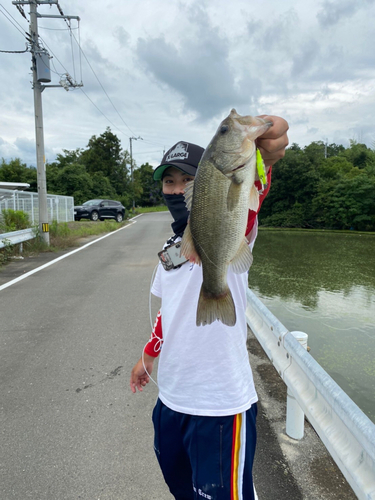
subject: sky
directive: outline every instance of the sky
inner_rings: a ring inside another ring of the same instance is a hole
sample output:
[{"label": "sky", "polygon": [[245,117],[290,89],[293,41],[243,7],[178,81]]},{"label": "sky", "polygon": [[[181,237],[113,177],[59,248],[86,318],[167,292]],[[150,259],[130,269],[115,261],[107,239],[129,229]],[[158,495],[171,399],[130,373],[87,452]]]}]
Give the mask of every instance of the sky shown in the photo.
[{"label": "sky", "polygon": [[[46,161],[52,162],[63,151],[86,147],[91,137],[101,135],[108,127],[120,138],[123,149],[129,150],[131,137],[133,157],[138,167],[147,162],[156,167],[160,162],[164,151],[180,140],[207,146],[220,123],[234,107],[240,115],[264,114],[281,116],[289,122],[289,144],[296,143],[303,147],[315,141],[349,145],[349,140],[355,140],[375,149],[375,0],[156,0],[59,0],[60,9],[66,16],[79,16],[81,22],[71,19],[71,32],[63,19],[41,17],[38,21],[40,42],[49,52],[52,82],[46,85],[57,85],[67,72],[72,79],[83,86],[67,91],[62,87],[45,88],[42,94],[45,150]],[[27,49],[25,34],[29,29],[29,5],[24,6],[26,20],[10,0],[0,0],[0,52],[0,64],[0,159],[19,158],[29,165],[36,165],[34,108],[30,52],[13,53]],[[37,11],[43,15],[60,15],[56,5],[40,5]]]}]

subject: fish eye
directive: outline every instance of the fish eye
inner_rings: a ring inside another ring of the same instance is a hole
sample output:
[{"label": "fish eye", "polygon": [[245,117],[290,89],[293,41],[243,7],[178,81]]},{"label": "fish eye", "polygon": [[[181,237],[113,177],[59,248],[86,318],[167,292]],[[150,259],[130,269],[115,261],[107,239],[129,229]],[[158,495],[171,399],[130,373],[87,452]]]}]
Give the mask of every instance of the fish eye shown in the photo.
[{"label": "fish eye", "polygon": [[220,130],[221,135],[222,134],[225,134],[229,129],[230,128],[226,125],[223,125]]}]

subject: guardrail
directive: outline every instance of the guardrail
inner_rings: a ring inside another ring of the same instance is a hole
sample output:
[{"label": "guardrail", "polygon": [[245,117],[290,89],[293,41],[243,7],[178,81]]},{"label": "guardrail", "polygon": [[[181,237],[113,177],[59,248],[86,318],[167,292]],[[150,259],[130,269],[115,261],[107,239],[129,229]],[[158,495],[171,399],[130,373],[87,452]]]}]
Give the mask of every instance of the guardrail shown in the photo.
[{"label": "guardrail", "polygon": [[3,248],[9,245],[20,244],[36,237],[35,230],[32,228],[16,231],[0,234],[0,248]]},{"label": "guardrail", "polygon": [[342,472],[355,493],[360,500],[375,500],[375,425],[346,394],[300,344],[286,328],[249,289],[247,293],[247,323],[262,346],[267,355],[286,384],[290,393],[302,410]]}]

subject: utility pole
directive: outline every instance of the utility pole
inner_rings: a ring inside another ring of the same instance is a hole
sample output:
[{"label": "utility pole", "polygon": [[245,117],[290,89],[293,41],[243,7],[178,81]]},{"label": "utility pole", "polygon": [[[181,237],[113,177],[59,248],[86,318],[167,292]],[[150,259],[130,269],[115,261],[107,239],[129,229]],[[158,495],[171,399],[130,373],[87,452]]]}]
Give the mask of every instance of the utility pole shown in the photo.
[{"label": "utility pole", "polygon": [[48,246],[50,243],[49,233],[46,176],[44,138],[43,123],[42,100],[42,85],[38,80],[36,68],[36,55],[39,48],[37,16],[37,4],[33,2],[30,5],[30,27],[32,59],[33,84],[34,102],[35,124],[36,147],[37,169],[38,202],[39,204],[39,231],[42,239]]},{"label": "utility pole", "polygon": [[[19,8],[23,5],[30,5],[30,51],[32,55],[32,65],[34,102],[35,124],[36,148],[37,172],[38,199],[39,207],[39,230],[41,238],[48,246],[50,244],[46,178],[45,157],[42,103],[42,92],[47,87],[63,87],[68,90],[66,81],[60,83],[60,85],[42,85],[42,82],[50,82],[49,55],[47,51],[39,45],[38,24],[38,18],[42,17],[70,19],[73,18],[79,20],[78,16],[65,16],[61,10],[57,0],[16,0],[11,2]],[[45,4],[49,5],[56,4],[59,10],[61,15],[42,15],[37,12],[37,5]],[[73,83],[67,74],[67,78],[72,87],[82,86],[82,84]]]},{"label": "utility pole", "polygon": [[132,140],[143,140],[143,138],[139,136],[137,137],[131,137],[129,138],[130,144],[130,149],[131,167],[131,177],[133,196],[132,210],[133,214],[135,212],[134,185],[133,168],[132,149]]}]

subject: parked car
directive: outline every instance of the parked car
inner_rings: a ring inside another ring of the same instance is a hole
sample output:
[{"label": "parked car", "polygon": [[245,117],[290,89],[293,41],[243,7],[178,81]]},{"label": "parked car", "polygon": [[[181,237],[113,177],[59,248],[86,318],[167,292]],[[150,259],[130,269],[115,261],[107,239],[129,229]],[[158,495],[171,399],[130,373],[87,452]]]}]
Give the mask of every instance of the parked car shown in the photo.
[{"label": "parked car", "polygon": [[125,208],[119,201],[96,199],[87,201],[80,206],[74,206],[74,217],[76,221],[84,218],[86,219],[90,219],[94,221],[107,219],[111,218],[115,219],[119,223],[123,221],[125,214]]}]

